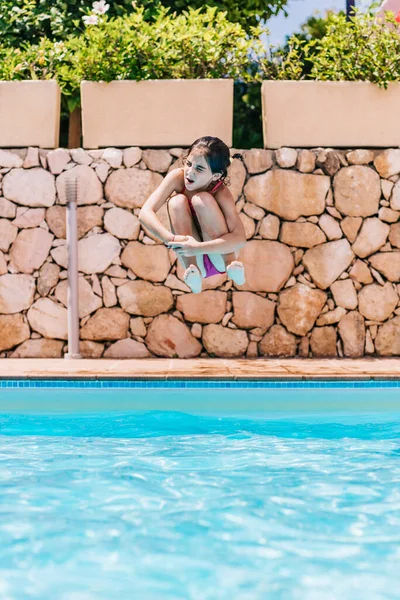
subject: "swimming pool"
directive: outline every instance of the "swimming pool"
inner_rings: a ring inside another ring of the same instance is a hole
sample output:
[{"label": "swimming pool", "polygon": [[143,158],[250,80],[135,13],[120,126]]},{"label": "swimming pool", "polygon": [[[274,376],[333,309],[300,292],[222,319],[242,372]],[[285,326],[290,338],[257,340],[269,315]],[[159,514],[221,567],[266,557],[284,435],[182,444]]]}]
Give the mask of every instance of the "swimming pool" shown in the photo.
[{"label": "swimming pool", "polygon": [[0,382],[0,598],[11,599],[39,598],[43,600],[184,599],[357,599],[398,598],[398,565],[400,557],[400,382],[310,383],[289,387],[283,383],[248,385],[220,382],[220,387],[192,382],[86,382],[86,386],[62,382],[13,382]]}]

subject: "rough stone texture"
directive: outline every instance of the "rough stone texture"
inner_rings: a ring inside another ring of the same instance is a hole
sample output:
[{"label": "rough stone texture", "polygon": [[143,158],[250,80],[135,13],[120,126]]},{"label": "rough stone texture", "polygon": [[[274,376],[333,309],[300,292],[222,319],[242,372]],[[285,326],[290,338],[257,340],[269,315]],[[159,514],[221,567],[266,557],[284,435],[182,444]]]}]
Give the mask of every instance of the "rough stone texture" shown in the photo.
[{"label": "rough stone texture", "polygon": [[370,270],[366,264],[362,261],[357,259],[353,265],[349,273],[350,277],[356,281],[360,283],[368,284],[373,282],[373,278]]},{"label": "rough stone texture", "polygon": [[183,282],[178,279],[175,275],[169,274],[167,278],[164,283],[164,285],[172,289],[181,291],[185,292],[189,292],[191,291],[189,287]]},{"label": "rough stone texture", "polygon": [[255,174],[264,172],[273,167],[272,150],[256,149],[252,149],[250,150],[246,150],[243,155],[245,165],[249,174]]},{"label": "rough stone texture", "polygon": [[322,243],[326,242],[326,236],[317,225],[307,222],[284,222],[281,228],[280,241],[290,246],[296,246],[300,247],[311,248]]},{"label": "rough stone texture", "polygon": [[389,201],[394,185],[394,183],[390,181],[383,179],[381,179],[381,185],[382,193],[386,201]]},{"label": "rough stone texture", "polygon": [[112,202],[117,206],[131,209],[141,207],[145,201],[158,186],[162,180],[161,174],[143,170],[133,167],[134,168],[121,169],[114,171],[108,178],[105,187],[105,195],[107,200]]},{"label": "rough stone texture", "polygon": [[276,169],[261,175],[257,175],[249,179],[244,188],[247,200],[287,220],[295,220],[301,216],[321,215],[325,208],[325,200],[330,187],[330,177],[299,173],[280,169]]},{"label": "rough stone texture", "polygon": [[394,185],[390,199],[390,206],[392,210],[400,210],[400,180]]},{"label": "rough stone texture", "polygon": [[48,298],[39,298],[31,307],[28,311],[27,316],[31,328],[46,338],[52,338],[66,340],[67,338],[67,309]]},{"label": "rough stone texture", "polygon": [[37,289],[38,293],[42,296],[47,296],[52,288],[58,283],[59,278],[60,270],[59,266],[53,263],[46,262],[40,269],[37,284]]},{"label": "rough stone texture", "polygon": [[361,258],[367,257],[377,251],[385,244],[389,234],[390,228],[388,224],[384,223],[377,218],[370,218],[364,220],[363,224],[355,242],[352,247],[355,254]]},{"label": "rough stone texture", "polygon": [[348,313],[343,317],[338,326],[338,330],[343,344],[343,353],[345,357],[355,358],[363,356],[365,344],[365,326],[363,317],[356,310]]},{"label": "rough stone texture", "polygon": [[0,314],[18,313],[30,307],[33,301],[35,290],[35,281],[33,277],[29,275],[11,274],[5,274],[0,277]]},{"label": "rough stone texture", "polygon": [[346,217],[339,223],[345,235],[351,244],[356,240],[356,238],[363,221],[362,217]]},{"label": "rough stone texture", "polygon": [[157,282],[165,281],[170,269],[170,265],[167,248],[163,245],[147,246],[138,242],[130,242],[123,251],[121,257],[121,261],[124,266],[130,269],[139,277],[148,281]]},{"label": "rough stone texture", "polygon": [[5,260],[4,255],[2,251],[0,251],[0,275],[6,274],[7,272],[7,265]]},{"label": "rough stone texture", "polygon": [[[172,358],[194,358],[200,355],[202,348],[201,344],[191,333],[188,326],[172,315],[160,315],[155,318],[149,326],[146,338],[146,343],[147,347],[152,354],[163,357]],[[213,324],[207,327],[215,327]]]},{"label": "rough stone texture", "polygon": [[380,196],[381,194],[380,179],[377,173],[368,167],[362,166],[351,166],[341,169],[334,179],[334,192],[335,206],[339,212],[345,215],[355,217],[359,216],[364,217],[370,216],[378,212]]},{"label": "rough stone texture", "polygon": [[103,222],[104,209],[99,206],[84,206],[82,207],[78,207],[77,212],[78,238],[81,238],[93,228],[101,226]]},{"label": "rough stone texture", "polygon": [[262,220],[265,215],[265,211],[259,207],[251,203],[246,203],[243,208],[243,212],[245,213],[251,218],[257,221],[258,221]]},{"label": "rough stone texture", "polygon": [[118,302],[116,294],[115,287],[110,280],[108,276],[103,276],[101,282],[103,293],[103,300],[105,307],[111,307],[117,305]]},{"label": "rough stone texture", "polygon": [[86,165],[78,165],[58,176],[56,182],[57,191],[60,204],[66,204],[67,200],[66,192],[67,188],[66,184],[69,178],[77,181],[77,201],[78,205],[90,205],[99,203],[103,197],[103,188],[101,182],[93,169]]},{"label": "rough stone texture", "polygon": [[110,171],[110,165],[104,162],[102,162],[96,166],[95,170],[98,177],[103,184],[106,180],[108,176]]},{"label": "rough stone texture", "polygon": [[374,165],[380,176],[386,179],[392,176],[400,173],[400,150],[396,149],[387,149],[382,152],[376,156],[374,161]]},{"label": "rough stone texture", "polygon": [[147,281],[135,280],[122,285],[117,290],[117,295],[121,306],[126,312],[135,315],[139,315],[147,317],[152,317],[168,311],[172,308],[174,302],[171,290],[168,288],[160,286],[155,286]]},{"label": "rough stone texture", "polygon": [[149,150],[144,150],[142,154],[142,158],[144,162],[148,169],[161,173],[166,173],[172,162],[172,157],[170,153],[166,150],[155,150],[151,149]]},{"label": "rough stone texture", "polygon": [[315,284],[322,289],[329,287],[350,265],[354,257],[354,255],[348,241],[344,239],[336,241],[330,242],[313,248],[307,251],[303,258],[303,263],[308,270]]},{"label": "rough stone texture", "polygon": [[125,166],[129,168],[134,166],[135,164],[139,163],[142,157],[142,151],[140,148],[136,147],[132,147],[124,149],[123,156],[123,161]]},{"label": "rough stone texture", "polygon": [[381,220],[388,223],[395,223],[399,220],[400,216],[400,212],[386,207],[380,207],[378,215],[380,220]]},{"label": "rough stone texture", "polygon": [[137,336],[144,337],[146,336],[147,331],[146,326],[142,317],[136,317],[138,318],[134,318],[130,319],[130,330],[132,334]]},{"label": "rough stone texture", "polygon": [[23,161],[18,155],[11,151],[5,150],[0,149],[0,167],[5,168],[15,168],[22,167]]},{"label": "rough stone texture", "polygon": [[246,282],[240,289],[250,291],[256,291],[277,292],[283,287],[289,278],[294,267],[294,259],[288,247],[278,242],[272,241],[265,241],[251,240],[242,249],[240,255],[242,261],[245,267],[246,278]]},{"label": "rough stone texture", "polygon": [[280,223],[279,218],[271,214],[262,219],[259,230],[259,235],[263,238],[273,240],[277,240],[279,235]]},{"label": "rough stone texture", "polygon": [[305,173],[311,173],[314,171],[316,164],[316,157],[314,153],[309,150],[301,150],[298,154],[297,164],[297,168],[300,172]]},{"label": "rough stone texture", "polygon": [[81,327],[80,334],[81,339],[97,341],[102,340],[120,340],[125,338],[128,336],[129,326],[129,315],[120,308],[101,308],[92,316],[91,316],[85,325]]},{"label": "rough stone texture", "polygon": [[123,155],[123,151],[119,149],[115,148],[106,148],[102,154],[102,159],[108,163],[111,167],[117,169],[122,165]]},{"label": "rough stone texture", "polygon": [[11,219],[15,217],[16,215],[16,205],[11,202],[5,198],[4,197],[0,197],[0,218],[4,218]]},{"label": "rough stone texture", "polygon": [[212,325],[206,325],[203,329],[202,341],[208,353],[212,356],[224,358],[234,358],[242,356],[245,354],[248,344],[248,340],[246,332],[241,330],[225,328],[221,325],[210,324]]},{"label": "rough stone texture", "polygon": [[8,252],[10,246],[16,238],[18,234],[18,228],[14,225],[10,223],[7,219],[0,219],[0,250],[4,252]]},{"label": "rough stone texture", "polygon": [[104,220],[104,226],[107,231],[119,239],[136,240],[139,234],[140,224],[139,219],[129,211],[119,208],[113,208],[105,213]]},{"label": "rough stone texture", "polygon": [[246,177],[246,170],[243,164],[240,160],[233,160],[229,169],[229,176],[231,183],[229,189],[236,203],[243,191],[243,187]]},{"label": "rough stone texture", "polygon": [[147,358],[151,356],[144,343],[139,342],[130,338],[119,340],[111,345],[104,353],[104,358],[128,359],[129,358]]},{"label": "rough stone texture", "polygon": [[88,340],[81,340],[79,346],[79,352],[83,358],[99,358],[102,356],[104,349],[104,344]]},{"label": "rough stone texture", "polygon": [[[94,293],[90,284],[81,276],[78,281],[79,299],[79,317],[82,318],[94,312],[102,306],[102,299]],[[54,294],[57,300],[67,308],[67,299],[68,283],[66,279],[58,283]]]},{"label": "rough stone texture", "polygon": [[384,286],[376,284],[367,285],[358,293],[359,305],[359,311],[367,320],[382,321],[388,319],[394,310],[398,302],[398,296],[391,283],[387,282]]},{"label": "rough stone texture", "polygon": [[320,167],[326,175],[332,176],[335,175],[340,168],[341,165],[340,160],[338,155],[334,150],[325,149],[318,153],[316,163],[317,167]]},{"label": "rough stone texture", "polygon": [[263,298],[256,294],[248,292],[233,292],[232,297],[233,311],[232,322],[239,328],[247,329],[259,327],[259,328],[266,329],[272,326],[274,322],[275,306],[275,302],[270,301],[269,299]]},{"label": "rough stone texture", "polygon": [[[2,357],[61,356],[66,350],[66,314],[67,266],[65,184],[67,177],[78,175],[78,217],[81,326],[87,337],[79,345],[83,357],[195,356],[217,355],[250,358],[261,356],[399,356],[400,279],[400,151],[312,149],[239,150],[245,161],[233,160],[229,172],[232,194],[249,240],[237,256],[245,265],[247,284],[238,287],[223,274],[203,280],[203,293],[194,296],[182,279],[183,269],[174,252],[138,222],[140,207],[169,170],[182,167],[182,149],[154,150],[108,148],[88,151],[80,149],[50,151],[34,148],[0,151],[5,166],[0,166],[0,316],[17,316],[26,333],[26,339],[7,342]],[[169,228],[166,202],[156,214],[163,225]],[[208,338],[217,352],[204,347]],[[104,343],[93,341],[99,334]],[[297,298],[299,288],[305,297]],[[155,352],[148,345],[154,342]]]},{"label": "rough stone texture", "polygon": [[245,235],[247,240],[253,237],[253,236],[255,232],[255,224],[254,220],[250,218],[250,217],[243,213],[240,213],[239,217],[241,220],[245,230]]},{"label": "rough stone texture", "polygon": [[335,303],[340,307],[345,308],[343,309],[353,310],[357,308],[358,302],[357,294],[353,283],[351,279],[346,279],[344,280],[340,280],[335,282],[331,285],[331,289]]},{"label": "rough stone texture", "polygon": [[32,273],[43,265],[48,255],[54,238],[50,233],[41,228],[35,228],[33,229],[24,229],[18,235],[10,250],[10,262],[13,268],[22,273]]},{"label": "rough stone texture", "polygon": [[389,241],[391,245],[397,248],[400,248],[400,223],[396,223],[398,224],[391,225],[390,230],[389,237]]},{"label": "rough stone texture", "polygon": [[30,339],[25,341],[12,353],[11,358],[61,358],[64,344],[63,341],[42,338],[40,339]]},{"label": "rough stone texture", "polygon": [[51,232],[58,238],[66,239],[66,208],[58,205],[55,205],[46,210],[46,221],[48,225]]},{"label": "rough stone texture", "polygon": [[338,221],[331,216],[327,214],[323,214],[319,219],[319,226],[323,231],[327,237],[330,241],[339,239],[343,237],[343,234]]},{"label": "rough stone texture", "polygon": [[227,293],[225,292],[209,290],[204,291],[199,294],[186,294],[178,296],[176,308],[183,313],[185,320],[192,323],[196,322],[204,324],[219,323],[222,319],[226,311]]},{"label": "rough stone texture", "polygon": [[379,329],[375,342],[375,347],[378,355],[383,356],[396,356],[400,355],[400,316],[396,316],[382,325]]},{"label": "rough stone texture", "polygon": [[55,201],[55,191],[54,176],[44,169],[38,167],[27,170],[21,169],[14,169],[5,175],[3,181],[3,194],[5,198],[21,205],[33,207],[48,207],[53,205]]},{"label": "rough stone texture", "polygon": [[296,150],[293,148],[284,147],[279,149],[275,151],[276,160],[279,166],[283,168],[291,168],[296,164],[298,155]]},{"label": "rough stone texture", "polygon": [[280,293],[277,311],[280,319],[287,330],[297,335],[304,336],[311,330],[325,303],[327,298],[327,294],[318,289],[312,289],[305,285],[301,284],[296,285]]},{"label": "rough stone texture", "polygon": [[[79,165],[88,165],[92,163],[92,156],[84,150],[81,148],[76,148],[70,150],[72,160]],[[102,155],[103,151],[101,151]]]},{"label": "rough stone texture", "polygon": [[30,330],[28,324],[23,320],[23,316],[20,314],[16,314],[4,315],[0,314],[0,351],[7,350],[12,348],[28,339],[30,335]]},{"label": "rough stone texture", "polygon": [[284,327],[280,325],[273,325],[259,343],[259,353],[261,356],[280,357],[292,357],[296,355],[296,339],[294,335],[286,331]]},{"label": "rough stone texture", "polygon": [[374,158],[374,154],[372,151],[368,150],[361,149],[357,149],[347,153],[346,158],[350,165],[365,165],[373,162]]},{"label": "rough stone texture", "polygon": [[342,307],[338,307],[333,310],[326,312],[319,317],[316,322],[316,325],[319,326],[331,325],[339,322],[344,315],[348,312]]},{"label": "rough stone texture", "polygon": [[78,243],[79,270],[87,274],[100,273],[104,272],[111,264],[114,259],[119,255],[121,249],[119,241],[114,237],[107,233],[93,235],[89,237],[81,239]]},{"label": "rough stone texture", "polygon": [[310,344],[313,357],[318,358],[325,358],[336,357],[337,353],[337,346],[336,348],[337,337],[335,328],[330,326],[318,327],[313,329],[310,339]]},{"label": "rough stone texture", "polygon": [[[104,209],[99,206],[83,206],[77,208],[77,215],[78,237],[80,239],[93,228],[101,226],[103,222]],[[49,208],[46,212],[46,221],[51,231],[57,238],[66,239],[66,208],[62,206],[57,205]]]},{"label": "rough stone texture", "polygon": [[385,276],[385,278],[392,282],[400,282],[400,251],[396,251],[392,252],[384,252],[378,253],[370,257],[369,261],[372,266],[375,269]]},{"label": "rough stone texture", "polygon": [[70,160],[70,155],[67,149],[62,148],[58,148],[51,151],[47,154],[47,164],[51,173],[57,175],[61,173],[64,169]]},{"label": "rough stone texture", "polygon": [[45,218],[45,209],[43,208],[32,209],[21,207],[17,211],[17,218],[13,221],[13,225],[19,228],[31,228],[38,227]]}]

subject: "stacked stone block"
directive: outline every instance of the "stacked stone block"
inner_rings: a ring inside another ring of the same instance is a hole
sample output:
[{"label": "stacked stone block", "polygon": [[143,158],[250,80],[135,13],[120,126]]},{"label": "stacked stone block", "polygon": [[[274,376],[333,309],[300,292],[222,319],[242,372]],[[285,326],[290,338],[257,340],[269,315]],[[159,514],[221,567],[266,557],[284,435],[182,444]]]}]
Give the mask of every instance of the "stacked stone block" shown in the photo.
[{"label": "stacked stone block", "polygon": [[[230,170],[231,190],[246,231],[247,243],[240,253],[246,269],[247,284],[238,287],[221,275],[205,280],[202,294],[193,295],[182,280],[183,269],[177,265],[176,256],[140,225],[138,218],[140,208],[168,171],[181,165],[182,149],[157,150],[134,148],[85,151],[60,149],[49,151],[32,148],[20,150],[0,150],[0,357],[61,357],[67,349],[67,271],[65,181],[71,168],[79,177],[78,205],[80,321],[81,353],[86,357],[126,358],[147,357],[325,357],[400,356],[400,149],[340,151],[320,148],[311,150],[284,148],[274,151],[258,149],[241,151],[244,161],[235,160]],[[166,206],[159,211],[160,220],[168,226]]]}]

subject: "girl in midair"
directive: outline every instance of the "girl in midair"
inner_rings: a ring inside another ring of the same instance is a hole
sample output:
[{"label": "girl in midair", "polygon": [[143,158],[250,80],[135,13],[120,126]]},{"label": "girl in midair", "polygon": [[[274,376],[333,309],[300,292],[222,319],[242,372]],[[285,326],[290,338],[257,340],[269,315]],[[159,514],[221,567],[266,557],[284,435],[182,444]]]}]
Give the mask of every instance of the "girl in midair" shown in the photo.
[{"label": "girl in midair", "polygon": [[[215,137],[208,136],[197,139],[192,145],[183,161],[184,167],[170,171],[159,186],[146,201],[138,216],[142,224],[170,248],[174,249],[185,270],[183,279],[193,293],[200,293],[202,289],[202,279],[217,274],[226,272],[228,277],[238,285],[244,284],[245,280],[243,264],[236,259],[236,253],[246,242],[245,231],[236,209],[234,199],[228,188],[227,170],[231,162],[229,148],[223,141]],[[164,227],[155,214],[166,201],[170,221],[171,231]],[[231,158],[242,158],[238,153]]]}]

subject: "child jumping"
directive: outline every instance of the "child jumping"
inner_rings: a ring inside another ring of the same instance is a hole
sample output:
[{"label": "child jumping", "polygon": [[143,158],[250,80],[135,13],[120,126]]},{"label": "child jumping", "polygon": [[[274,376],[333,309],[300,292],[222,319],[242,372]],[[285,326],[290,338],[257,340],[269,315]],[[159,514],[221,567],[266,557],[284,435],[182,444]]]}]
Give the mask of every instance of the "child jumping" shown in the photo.
[{"label": "child jumping", "polygon": [[[236,260],[236,253],[246,242],[245,231],[236,209],[234,199],[228,188],[227,171],[231,162],[228,146],[219,138],[208,136],[195,140],[184,159],[184,167],[171,170],[165,178],[144,204],[139,215],[140,222],[168,247],[174,249],[185,270],[183,279],[193,293],[200,293],[202,289],[202,279],[216,274],[227,273],[228,278],[240,285],[245,282],[244,268],[242,263]],[[165,228],[155,214],[166,201],[171,231]],[[239,154],[232,158],[242,158]]]}]

